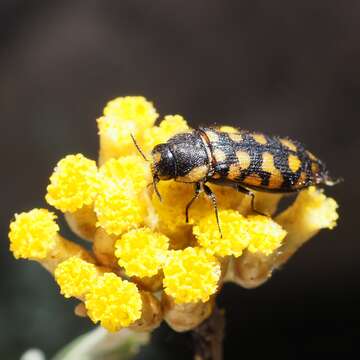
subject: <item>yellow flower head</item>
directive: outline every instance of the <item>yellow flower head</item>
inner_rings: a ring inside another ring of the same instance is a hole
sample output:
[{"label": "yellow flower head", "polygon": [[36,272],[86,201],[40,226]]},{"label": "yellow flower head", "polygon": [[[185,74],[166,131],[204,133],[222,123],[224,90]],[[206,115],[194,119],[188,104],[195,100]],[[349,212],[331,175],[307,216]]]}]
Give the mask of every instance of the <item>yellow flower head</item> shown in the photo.
[{"label": "yellow flower head", "polygon": [[85,305],[89,316],[94,323],[100,321],[100,324],[109,331],[114,332],[119,330],[123,327],[129,326],[141,317],[142,309],[142,303],[141,296],[135,284],[124,280],[113,273],[105,273],[103,276],[99,277],[86,297]]},{"label": "yellow flower head", "polygon": [[81,297],[85,294],[90,291],[92,285],[96,279],[98,275],[95,265],[81,259],[81,258],[74,256],[62,262],[56,267],[54,275],[56,281],[60,287],[61,292],[66,298],[73,297]]},{"label": "yellow flower head", "polygon": [[98,189],[98,171],[95,161],[88,159],[81,154],[75,155],[68,155],[58,163],[53,174],[50,176],[50,183],[47,188],[47,192],[46,199],[48,203],[63,212],[74,212],[86,205],[92,204],[96,196]]},{"label": "yellow flower head", "polygon": [[141,135],[143,131],[153,125],[158,116],[156,111],[152,104],[143,97],[137,96],[129,96],[125,97],[120,97],[113,100],[108,103],[104,110],[104,116],[97,119],[101,143],[101,162],[110,158],[132,154],[135,154],[136,149],[131,138],[131,134],[137,138]]},{"label": "yellow flower head", "polygon": [[[314,187],[311,187],[301,192],[300,193],[293,206],[295,207],[295,211],[301,212],[306,218],[306,222],[308,227],[312,227],[316,229],[326,228],[333,229],[336,225],[338,217],[339,217],[337,211],[338,205],[334,199],[326,197],[323,193],[323,191]],[[292,209],[290,207],[288,210]]]},{"label": "yellow flower head", "polygon": [[146,186],[152,181],[149,165],[140,157],[136,155],[130,155],[115,159],[111,159],[104,164],[100,169],[100,176],[101,176],[108,180],[112,180],[114,183],[119,182],[120,185],[126,179],[131,182],[135,190],[142,191],[146,189]]},{"label": "yellow flower head", "polygon": [[157,144],[164,143],[171,137],[181,132],[189,131],[189,127],[185,119],[180,115],[166,115],[159,125],[152,127],[145,130],[142,139],[140,143],[142,147],[145,152],[150,152]]},{"label": "yellow flower head", "polygon": [[108,234],[120,235],[131,229],[139,227],[143,224],[147,215],[147,207],[144,199],[145,195],[146,187],[151,178],[149,168],[140,157],[133,155],[115,159],[111,159],[102,166],[100,170],[100,186],[99,193],[95,202],[94,209],[98,219],[97,225],[103,227]]},{"label": "yellow flower head", "polygon": [[133,230],[123,235],[115,244],[115,254],[119,260],[118,262],[120,266],[125,268],[127,275],[141,277],[150,277],[156,275],[165,261],[168,252],[169,244],[169,240],[165,235],[155,232],[148,228],[143,228],[141,229]]},{"label": "yellow flower head", "polygon": [[169,295],[173,297],[176,303],[205,302],[209,300],[210,296],[216,293],[221,273],[220,264],[218,260],[204,249],[199,247],[189,247],[183,250],[176,250],[170,251],[167,261],[163,269],[164,273],[164,279],[163,283],[165,292]]},{"label": "yellow flower head", "polygon": [[219,218],[223,237],[221,238],[214,213],[210,213],[201,219],[196,226],[194,226],[193,231],[198,241],[198,243],[212,253],[222,256],[232,255],[236,257],[240,256],[245,248],[249,245],[250,239],[248,220],[238,212],[233,210],[224,210],[219,212]]},{"label": "yellow flower head", "polygon": [[43,259],[47,257],[49,251],[51,251],[56,245],[59,228],[55,221],[56,215],[45,209],[34,209],[30,211],[15,215],[15,220],[10,225],[10,231],[9,235],[10,241],[10,249],[16,258],[35,259]]},{"label": "yellow flower head", "polygon": [[[16,215],[9,232],[10,248],[16,258],[34,259],[54,275],[62,293],[66,298],[75,297],[83,301],[90,319],[112,332],[128,326],[140,331],[150,331],[158,326],[162,318],[176,330],[194,327],[210,315],[217,291],[224,281],[233,281],[248,288],[260,285],[299,248],[322,228],[334,228],[338,218],[336,202],[314,187],[301,191],[293,204],[276,216],[275,221],[269,217],[252,214],[251,198],[231,188],[211,183],[209,186],[215,195],[222,237],[219,230],[212,201],[202,191],[191,205],[187,224],[185,214],[187,206],[194,197],[194,184],[178,182],[174,180],[160,181],[157,186],[162,198],[161,202],[152,186],[151,163],[144,160],[137,150],[136,144],[150,161],[148,154],[157,144],[165,143],[176,134],[192,131],[181,115],[166,115],[159,125],[154,125],[158,115],[152,103],[139,95],[115,98],[107,104],[101,117],[97,120],[100,138],[99,167],[81,154],[69,155],[59,161],[50,178],[46,196],[47,202],[64,213],[70,228],[82,238],[92,241],[91,251],[60,236],[55,214],[45,209],[36,209]],[[254,191],[257,209],[264,213],[275,214],[282,195]],[[210,150],[219,162],[225,157],[213,146]],[[238,133],[238,129],[223,125],[219,131]],[[221,138],[209,133],[210,146]],[[282,256],[268,256],[280,248]],[[262,143],[264,139],[258,135],[257,140]],[[232,139],[240,137],[233,134]]]},{"label": "yellow flower head", "polygon": [[124,97],[119,97],[113,100],[109,101],[104,110],[104,115],[110,117],[111,117],[123,122],[133,122],[142,127],[140,128],[146,128],[154,125],[156,118],[157,120],[158,115],[152,103],[148,101],[142,96],[128,96]]},{"label": "yellow flower head", "polygon": [[194,191],[192,185],[176,182],[171,180],[169,181],[163,181],[158,183],[158,189],[162,198],[162,202],[158,197],[154,191],[152,199],[155,210],[158,215],[161,228],[165,228],[172,232],[178,231],[179,226],[185,225],[185,216],[184,209],[193,196]]},{"label": "yellow flower head", "polygon": [[[152,195],[153,204],[159,219],[159,225],[162,230],[171,235],[179,231],[183,232],[186,225],[185,216],[185,209],[187,205],[193,197],[194,193],[194,188],[189,184],[171,181],[163,181],[158,184],[158,189],[162,197],[162,201],[160,201],[155,193]],[[243,194],[238,193],[233,189],[226,188],[215,185],[211,185],[212,190],[216,195],[218,209],[229,209],[236,208],[243,198]],[[189,211],[189,224],[195,224],[201,219],[208,215],[214,216],[214,210],[211,201],[202,193],[192,205]]]},{"label": "yellow flower head", "polygon": [[251,253],[260,252],[266,255],[269,255],[280,246],[287,233],[284,229],[269,217],[265,216],[257,215],[253,215],[248,217],[248,231],[250,235],[250,243],[248,249]]},{"label": "yellow flower head", "polygon": [[108,179],[103,179],[100,192],[96,199],[94,209],[98,220],[97,225],[103,227],[108,234],[120,235],[131,229],[137,228],[142,226],[147,215],[147,209],[146,204],[134,187],[132,182],[125,180],[116,183]]}]

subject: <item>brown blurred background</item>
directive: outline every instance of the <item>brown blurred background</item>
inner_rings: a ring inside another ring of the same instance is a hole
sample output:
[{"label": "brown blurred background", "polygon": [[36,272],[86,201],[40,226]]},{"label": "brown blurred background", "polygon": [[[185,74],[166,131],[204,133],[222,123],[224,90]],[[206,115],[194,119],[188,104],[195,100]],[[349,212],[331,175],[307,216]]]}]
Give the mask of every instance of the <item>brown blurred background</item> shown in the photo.
[{"label": "brown blurred background", "polygon": [[[345,182],[326,191],[340,202],[341,219],[337,229],[324,232],[308,244],[267,284],[252,292],[232,285],[226,286],[219,300],[220,305],[226,307],[227,333],[225,344],[225,359],[250,357],[257,360],[263,353],[282,359],[318,358],[331,353],[348,357],[356,352],[360,336],[359,285],[360,262],[359,213],[360,173],[359,169],[360,61],[360,2],[355,0],[342,1],[328,0],[239,0],[147,1],[143,0],[71,1],[1,0],[0,5],[0,151],[3,164],[1,170],[0,337],[0,359],[16,359],[29,347],[41,347],[49,357],[73,338],[93,327],[89,322],[72,314],[73,302],[64,300],[48,274],[36,264],[25,261],[15,261],[8,251],[8,224],[14,213],[45,205],[43,198],[49,175],[55,163],[66,154],[79,152],[96,159],[98,146],[95,121],[106,101],[120,95],[142,94],[153,101],[161,114],[182,113],[192,125],[221,123],[300,139],[326,162],[333,175],[345,177]],[[174,358],[191,359],[191,340],[188,334],[176,335],[164,326],[154,333],[153,352],[148,353],[146,359]]]}]

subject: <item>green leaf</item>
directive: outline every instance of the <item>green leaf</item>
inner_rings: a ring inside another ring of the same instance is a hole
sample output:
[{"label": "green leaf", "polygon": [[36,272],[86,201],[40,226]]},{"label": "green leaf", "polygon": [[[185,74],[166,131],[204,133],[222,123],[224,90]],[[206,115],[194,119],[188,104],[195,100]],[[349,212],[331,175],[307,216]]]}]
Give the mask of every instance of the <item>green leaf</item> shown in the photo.
[{"label": "green leaf", "polygon": [[147,333],[136,333],[127,329],[123,329],[116,333],[109,333],[104,328],[99,327],[90,332],[81,336],[70,343],[53,357],[52,360],[128,360],[138,353],[140,347],[147,344],[151,336]]}]

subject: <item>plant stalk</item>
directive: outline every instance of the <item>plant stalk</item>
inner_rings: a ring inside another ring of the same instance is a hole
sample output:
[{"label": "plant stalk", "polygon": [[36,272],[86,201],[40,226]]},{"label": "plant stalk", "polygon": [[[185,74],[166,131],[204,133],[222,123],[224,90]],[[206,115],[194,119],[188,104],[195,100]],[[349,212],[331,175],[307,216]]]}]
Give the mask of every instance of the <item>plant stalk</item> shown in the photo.
[{"label": "plant stalk", "polygon": [[216,305],[210,317],[207,319],[196,328],[192,331],[192,335],[194,344],[195,351],[194,356],[194,360],[223,360],[223,342],[225,330],[225,320],[224,311],[219,309]]}]

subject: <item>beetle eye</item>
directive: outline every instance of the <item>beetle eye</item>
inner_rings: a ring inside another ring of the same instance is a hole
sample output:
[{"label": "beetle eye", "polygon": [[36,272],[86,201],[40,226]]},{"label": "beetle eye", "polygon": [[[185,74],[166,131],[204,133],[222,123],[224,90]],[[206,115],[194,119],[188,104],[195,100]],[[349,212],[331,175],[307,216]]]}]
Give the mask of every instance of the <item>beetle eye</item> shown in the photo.
[{"label": "beetle eye", "polygon": [[168,144],[159,144],[154,148],[152,152],[153,162],[153,174],[157,176],[161,180],[165,180],[177,177],[176,176],[176,165],[174,157],[172,153]]}]

